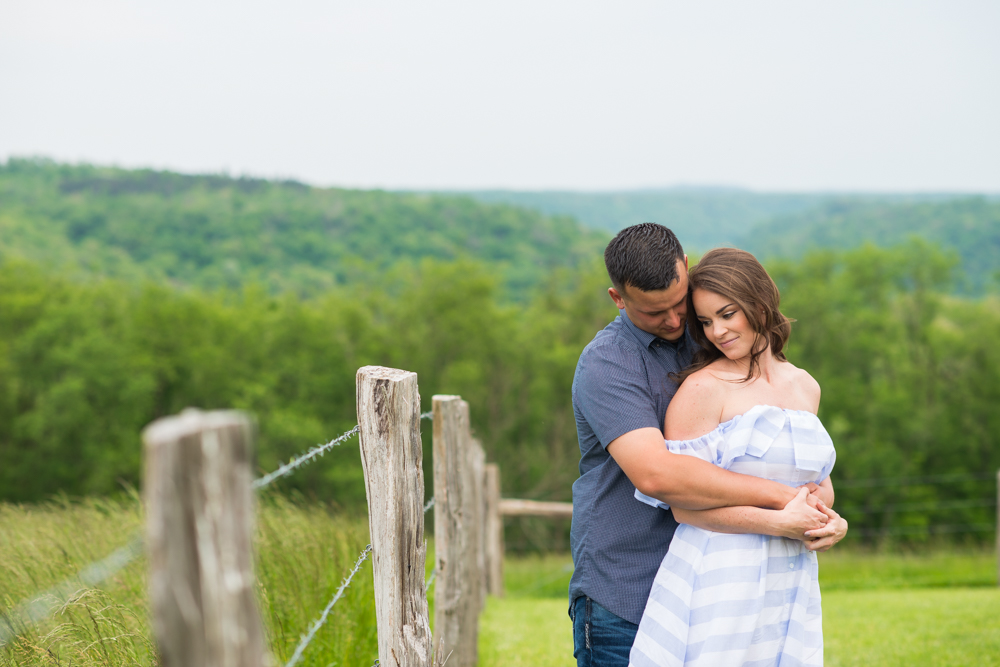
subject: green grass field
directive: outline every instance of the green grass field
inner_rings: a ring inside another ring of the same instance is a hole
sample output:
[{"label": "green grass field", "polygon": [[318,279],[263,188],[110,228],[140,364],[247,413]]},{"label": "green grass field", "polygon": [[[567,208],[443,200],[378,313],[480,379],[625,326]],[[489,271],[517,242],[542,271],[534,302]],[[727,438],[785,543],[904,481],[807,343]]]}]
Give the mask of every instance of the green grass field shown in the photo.
[{"label": "green grass field", "polygon": [[[1000,591],[997,587],[997,562],[992,551],[971,550],[961,551],[938,548],[928,553],[874,554],[851,550],[832,551],[820,556],[821,585],[823,589],[825,652],[826,664],[834,667],[916,665],[1000,665]],[[541,558],[507,559],[505,575],[508,594],[504,599],[490,599],[483,618],[480,643],[481,667],[510,667],[539,665],[572,667],[572,629],[567,613],[566,593],[573,564],[566,555]]]},{"label": "green grass field", "polygon": [[[73,576],[80,568],[122,546],[142,524],[135,498],[121,501],[93,500],[76,503],[61,501],[27,507],[0,505],[0,635],[9,627],[19,635],[0,649],[0,666],[149,666],[157,664],[146,615],[145,560],[138,559],[104,583],[99,590],[71,586],[68,596],[44,596],[53,612],[38,624],[28,623],[21,603]],[[1000,592],[996,584],[996,559],[991,550],[938,548],[926,553],[873,554],[845,548],[821,555],[826,663],[833,666],[925,665],[1000,665]],[[321,506],[265,497],[259,511],[257,540],[259,597],[275,664],[285,664],[304,633],[332,596],[367,541],[366,522],[342,519]],[[566,587],[573,567],[568,556],[552,556],[508,558],[505,564],[506,597],[489,599],[480,625],[480,663],[481,667],[573,666],[571,628],[567,613]],[[365,564],[300,663],[312,667],[371,666],[377,654],[370,564]]]}]

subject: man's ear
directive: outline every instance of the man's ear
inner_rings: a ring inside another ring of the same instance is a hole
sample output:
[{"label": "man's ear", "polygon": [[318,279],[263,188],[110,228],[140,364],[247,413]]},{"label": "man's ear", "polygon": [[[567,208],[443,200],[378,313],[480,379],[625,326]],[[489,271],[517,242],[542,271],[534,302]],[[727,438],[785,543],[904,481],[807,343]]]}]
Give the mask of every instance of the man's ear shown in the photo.
[{"label": "man's ear", "polygon": [[623,297],[618,291],[615,287],[608,288],[608,293],[615,303],[617,307],[621,310],[625,308],[625,302]]},{"label": "man's ear", "polygon": [[688,257],[685,253],[684,256],[684,265],[686,270],[689,270],[689,264]]}]

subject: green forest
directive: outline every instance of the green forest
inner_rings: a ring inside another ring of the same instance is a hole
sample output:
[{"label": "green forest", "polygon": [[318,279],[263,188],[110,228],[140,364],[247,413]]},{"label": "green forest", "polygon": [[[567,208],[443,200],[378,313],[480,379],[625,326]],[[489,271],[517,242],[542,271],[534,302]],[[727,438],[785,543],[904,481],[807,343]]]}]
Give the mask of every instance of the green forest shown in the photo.
[{"label": "green forest", "polygon": [[[579,352],[615,315],[600,254],[610,234],[585,228],[573,219],[459,197],[312,188],[303,184],[62,165],[39,160],[12,160],[0,169],[0,500],[34,503],[62,493],[71,497],[113,495],[140,484],[140,431],[149,421],[190,407],[244,409],[259,421],[258,466],[262,472],[353,427],[355,371],[368,363],[417,371],[425,411],[434,393],[460,394],[469,402],[474,431],[501,469],[504,496],[568,501],[580,461],[569,390]],[[861,237],[868,244],[829,243],[827,249],[800,249],[765,261],[782,291],[782,311],[796,320],[787,357],[816,376],[824,390],[820,415],[837,445],[838,504],[860,539],[930,540],[945,526],[982,527],[992,523],[993,477],[1000,466],[1000,300],[986,283],[975,296],[959,287],[966,278],[961,248],[947,249],[938,237],[899,239],[888,232]],[[350,513],[363,511],[364,489],[355,440],[282,482],[284,491],[328,501]],[[972,201],[911,204],[915,206],[960,206],[970,225],[996,229],[995,203]],[[547,547],[566,527],[524,520],[520,546]],[[958,475],[956,483],[901,487],[869,480]],[[908,208],[868,218],[867,227],[899,228]],[[424,425],[425,462],[430,456],[430,430]],[[969,528],[974,539],[993,535],[985,529]],[[983,272],[996,271],[996,262],[985,256]]]}]

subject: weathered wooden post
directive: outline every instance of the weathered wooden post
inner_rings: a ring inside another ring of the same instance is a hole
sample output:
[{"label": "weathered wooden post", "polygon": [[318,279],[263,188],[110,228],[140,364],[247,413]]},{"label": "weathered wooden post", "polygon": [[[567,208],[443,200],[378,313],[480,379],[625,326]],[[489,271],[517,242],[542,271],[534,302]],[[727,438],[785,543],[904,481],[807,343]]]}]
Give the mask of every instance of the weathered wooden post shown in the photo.
[{"label": "weathered wooden post", "polygon": [[504,596],[503,575],[504,541],[503,522],[500,512],[500,479],[499,466],[493,462],[484,466],[484,485],[485,517],[484,526],[487,584],[489,594],[499,597]]},{"label": "weathered wooden post", "polygon": [[425,566],[422,453],[420,429],[420,400],[416,373],[376,366],[360,368],[357,374],[357,413],[360,430],[361,456],[365,479],[372,550],[377,628],[380,664],[393,667],[426,667],[430,662],[430,633],[424,576]]},{"label": "weathered wooden post", "polygon": [[485,500],[483,491],[484,479],[485,453],[479,440],[474,438],[470,441],[469,458],[469,471],[472,490],[475,515],[473,522],[476,557],[476,572],[478,580],[477,597],[477,607],[480,612],[484,609],[487,595],[487,579],[485,559]]},{"label": "weathered wooden post", "polygon": [[469,469],[469,455],[470,441],[468,404],[456,396],[437,395],[433,397],[433,435],[435,507],[435,541],[436,563],[434,665],[438,667],[447,663],[448,667],[474,667],[477,662],[478,620],[478,581],[475,531],[473,526],[476,516]]},{"label": "weathered wooden post", "polygon": [[253,514],[252,469],[252,423],[243,413],[186,410],[180,415],[155,421],[142,432],[145,449],[145,493],[150,574],[149,585],[153,628],[163,667],[259,667],[268,664],[260,617],[255,603],[252,546]]}]

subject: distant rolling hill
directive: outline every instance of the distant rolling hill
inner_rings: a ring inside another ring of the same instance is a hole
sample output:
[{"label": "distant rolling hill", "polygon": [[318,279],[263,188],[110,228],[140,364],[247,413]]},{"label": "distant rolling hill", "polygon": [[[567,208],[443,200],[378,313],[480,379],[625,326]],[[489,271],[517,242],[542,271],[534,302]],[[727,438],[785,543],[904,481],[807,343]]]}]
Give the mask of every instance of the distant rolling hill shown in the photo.
[{"label": "distant rolling hill", "polygon": [[168,282],[179,286],[234,287],[253,280],[273,289],[311,293],[337,285],[382,280],[381,273],[400,263],[430,258],[445,260],[467,258],[492,263],[505,286],[515,291],[532,286],[556,268],[573,266],[599,257],[610,234],[585,228],[569,216],[550,216],[530,209],[479,202],[467,197],[319,188],[296,182],[59,164],[43,159],[12,159],[0,164],[0,258],[26,258],[78,276],[101,275]]},{"label": "distant rolling hill", "polygon": [[461,193],[483,202],[509,204],[526,207],[551,215],[571,215],[589,227],[615,233],[624,227],[647,221],[657,222],[673,229],[686,247],[702,252],[715,246],[736,244],[761,223],[779,217],[797,214],[816,209],[828,203],[848,200],[859,203],[887,202],[894,203],[945,200],[954,195],[843,195],[819,193],[761,193],[733,188],[710,188],[679,187],[675,188],[604,192],[540,191],[470,191]]},{"label": "distant rolling hill", "polygon": [[797,257],[810,250],[850,248],[867,242],[882,246],[895,245],[915,236],[929,241],[943,249],[953,249],[961,259],[959,289],[968,293],[979,293],[996,284],[1000,276],[1000,201],[983,197],[972,197],[946,201],[892,204],[888,202],[870,203],[848,200],[828,202],[817,208],[777,218],[758,225],[738,244],[762,258],[775,257]]},{"label": "distant rolling hill", "polygon": [[314,187],[297,182],[60,164],[43,159],[12,159],[0,164],[0,258],[25,258],[79,277],[99,275],[207,288],[232,287],[255,281],[273,290],[311,294],[338,285],[381,281],[390,268],[424,259],[468,258],[490,263],[506,288],[515,296],[540,282],[555,269],[595,261],[613,232],[644,220],[671,226],[693,254],[721,245],[741,246],[763,257],[795,257],[815,248],[849,248],[865,242],[892,246],[915,234],[959,254],[966,277],[959,290],[977,294],[995,286],[1000,254],[1000,198],[947,195],[896,195],[768,194],[735,189],[687,188],[600,193],[491,191],[454,193],[411,193]]},{"label": "distant rolling hill", "polygon": [[960,292],[979,293],[995,284],[1000,250],[1000,198],[949,194],[785,194],[757,193],[736,189],[678,188],[601,193],[488,191],[464,193],[481,201],[515,204],[551,214],[571,214],[590,227],[615,232],[623,227],[645,221],[655,221],[673,228],[687,250],[697,253],[719,246],[730,245],[747,249],[762,257],[798,257],[808,250],[849,248],[869,242],[879,245],[895,245],[914,235],[959,253],[965,278],[959,285]]}]

